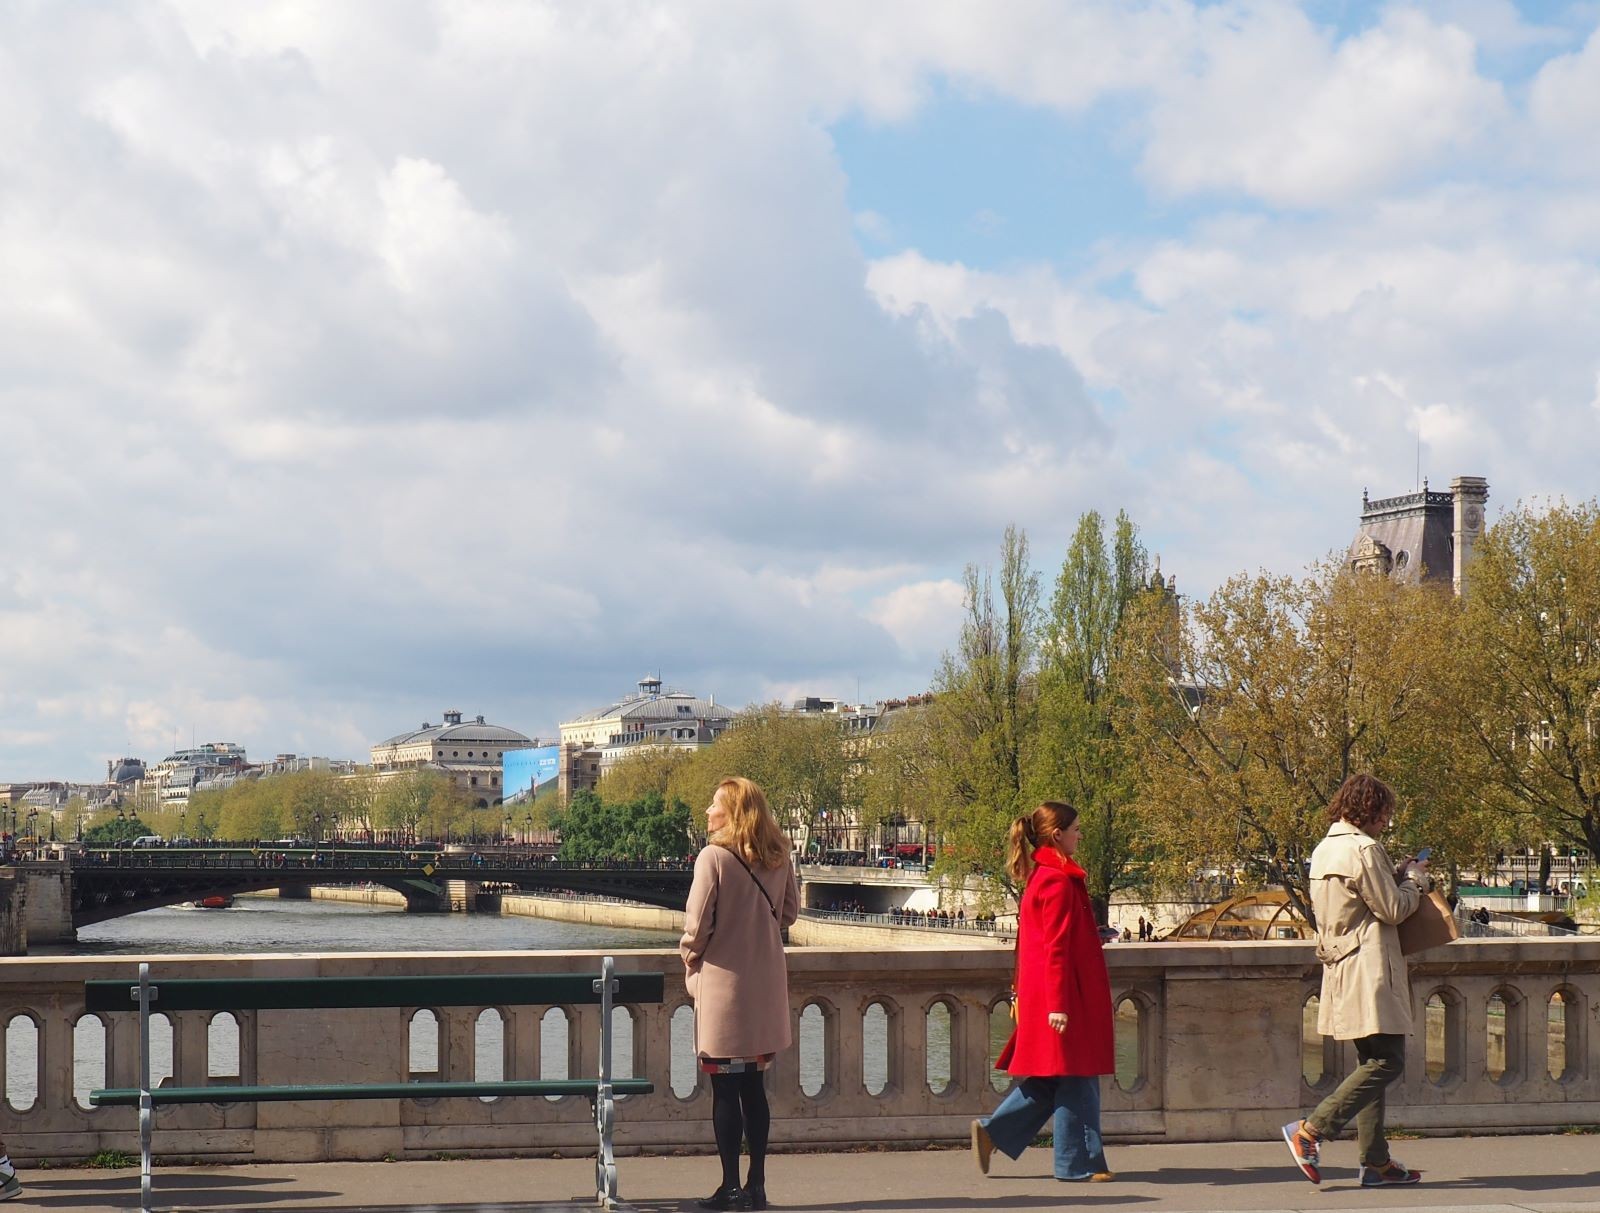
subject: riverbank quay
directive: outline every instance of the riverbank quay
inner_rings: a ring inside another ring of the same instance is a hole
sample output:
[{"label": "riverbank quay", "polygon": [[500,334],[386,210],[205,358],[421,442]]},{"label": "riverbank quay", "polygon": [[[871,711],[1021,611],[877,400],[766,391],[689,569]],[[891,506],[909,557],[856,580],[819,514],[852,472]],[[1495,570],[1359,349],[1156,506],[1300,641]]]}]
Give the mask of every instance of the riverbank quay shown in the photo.
[{"label": "riverbank quay", "polygon": [[[156,1154],[167,1161],[307,1162],[584,1152],[593,1146],[593,1126],[582,1100],[428,1101],[425,1082],[490,1077],[547,1079],[592,1071],[598,1034],[594,1007],[485,1007],[253,1012],[157,1016],[156,1036],[166,1033],[175,1083],[218,1086],[218,1101],[157,1112]],[[872,951],[795,948],[788,955],[797,1047],[780,1054],[768,1077],[776,1151],[841,1149],[871,1142],[910,1148],[965,1140],[970,1120],[997,1105],[1007,1078],[992,1071],[994,1051],[1007,1033],[1011,954],[1000,948]],[[1118,1014],[1120,1073],[1104,1084],[1104,1126],[1113,1142],[1272,1141],[1280,1125],[1315,1104],[1356,1063],[1352,1049],[1306,1031],[1321,973],[1309,943],[1111,945],[1106,952]],[[1462,940],[1416,959],[1411,974],[1418,1029],[1408,1040],[1407,1071],[1389,1097],[1389,1125],[1427,1135],[1536,1132],[1600,1122],[1600,939]],[[103,1150],[136,1150],[135,1110],[85,1107],[88,1089],[137,1085],[136,1017],[85,1014],[83,981],[136,979],[139,956],[10,958],[0,961],[0,1006],[5,1028],[6,1145],[19,1161],[85,1159]],[[620,969],[664,974],[664,1004],[623,1007],[617,1073],[653,1079],[656,1093],[627,1099],[618,1109],[617,1144],[624,1153],[704,1151],[710,1086],[694,1064],[690,1008],[675,950],[620,952]],[[456,952],[151,956],[152,980],[571,972],[596,967],[601,952]],[[419,1098],[332,1104],[237,1105],[226,1101],[227,1085],[418,1081]]]},{"label": "riverbank quay", "polygon": [[[930,1209],[1046,1213],[1077,1207],[1107,1213],[1317,1213],[1358,1209],[1366,1213],[1435,1210],[1469,1213],[1600,1213],[1600,1163],[1592,1136],[1550,1136],[1439,1138],[1395,1143],[1396,1156],[1425,1174],[1419,1186],[1374,1192],[1356,1185],[1353,1141],[1326,1146],[1326,1179],[1315,1189],[1292,1168],[1281,1141],[1112,1147],[1109,1157],[1119,1177],[1111,1184],[1066,1185],[1050,1178],[1048,1150],[1034,1149],[1015,1162],[996,1153],[989,1177],[979,1176],[966,1150],[774,1155],[767,1160],[770,1207],[817,1213],[916,1213]],[[594,1210],[592,1160],[569,1158],[162,1168],[158,1174],[162,1208],[207,1213],[256,1209],[301,1212],[435,1210],[441,1213],[573,1213]],[[625,1159],[620,1165],[622,1208],[644,1213],[688,1213],[716,1181],[716,1160],[702,1156]],[[97,1212],[137,1208],[137,1172],[23,1171],[24,1196],[13,1205]],[[709,1149],[710,1125],[700,1124]]]},{"label": "riverbank quay", "polygon": [[[854,915],[804,910],[789,931],[789,944],[799,947],[882,949],[889,948],[946,949],[954,947],[1011,947],[1012,935],[969,928],[920,926],[912,922],[897,922],[887,915]],[[477,913],[495,913],[594,926],[677,932],[683,931],[683,913],[619,900],[592,897],[504,893],[495,895],[493,910],[479,909]],[[312,886],[308,892],[314,900],[404,908],[404,896],[386,887]],[[276,896],[275,891],[247,896]]]}]

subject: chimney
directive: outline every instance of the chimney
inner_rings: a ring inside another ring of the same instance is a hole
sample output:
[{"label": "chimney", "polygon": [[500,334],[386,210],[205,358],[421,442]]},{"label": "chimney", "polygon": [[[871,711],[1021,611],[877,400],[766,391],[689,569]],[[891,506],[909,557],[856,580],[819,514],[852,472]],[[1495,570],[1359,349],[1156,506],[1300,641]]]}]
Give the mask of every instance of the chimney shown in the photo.
[{"label": "chimney", "polygon": [[1450,481],[1453,501],[1453,584],[1455,594],[1460,597],[1466,593],[1468,571],[1475,554],[1476,543],[1482,534],[1485,523],[1485,507],[1489,496],[1487,479],[1481,477],[1459,476]]}]

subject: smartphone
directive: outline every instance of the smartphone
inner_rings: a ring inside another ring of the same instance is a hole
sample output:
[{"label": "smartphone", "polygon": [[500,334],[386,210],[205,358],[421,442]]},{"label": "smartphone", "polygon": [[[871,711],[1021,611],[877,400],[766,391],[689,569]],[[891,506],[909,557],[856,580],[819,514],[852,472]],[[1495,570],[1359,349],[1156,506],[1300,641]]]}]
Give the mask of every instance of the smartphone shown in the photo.
[{"label": "smartphone", "polygon": [[1430,858],[1432,850],[1431,846],[1425,846],[1418,851],[1414,858],[1414,862],[1426,862]]}]

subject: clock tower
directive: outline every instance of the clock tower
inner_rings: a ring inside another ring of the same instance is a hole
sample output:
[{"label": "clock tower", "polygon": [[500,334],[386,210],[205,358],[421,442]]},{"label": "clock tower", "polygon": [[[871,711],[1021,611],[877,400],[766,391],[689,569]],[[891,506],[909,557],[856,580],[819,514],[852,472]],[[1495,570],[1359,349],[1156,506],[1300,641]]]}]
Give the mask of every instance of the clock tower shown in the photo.
[{"label": "clock tower", "polygon": [[1458,476],[1451,481],[1451,493],[1453,500],[1453,584],[1455,593],[1459,596],[1466,592],[1468,569],[1474,557],[1476,544],[1485,526],[1488,495],[1488,481],[1482,477]]}]

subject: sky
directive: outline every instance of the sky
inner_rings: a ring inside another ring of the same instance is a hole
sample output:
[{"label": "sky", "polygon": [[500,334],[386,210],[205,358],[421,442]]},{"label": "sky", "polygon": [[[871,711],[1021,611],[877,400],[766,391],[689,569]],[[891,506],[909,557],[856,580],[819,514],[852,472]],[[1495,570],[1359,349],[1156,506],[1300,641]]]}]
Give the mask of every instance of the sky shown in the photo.
[{"label": "sky", "polygon": [[1600,438],[1600,3],[1113,0],[706,2],[305,3],[127,0],[112,6],[15,1],[0,18],[0,780],[103,778],[105,760],[230,739],[258,758],[284,752],[364,759],[371,743],[457,709],[540,736],[653,674],[731,705],[816,694],[869,699],[922,691],[957,634],[962,568],[994,562],[1006,525],[1025,527],[1047,591],[1081,512],[1127,510],[1182,592],[1201,596],[1238,571],[1295,572],[1354,536],[1363,488],[1381,496],[1485,475],[1492,505],[1594,497]]}]

